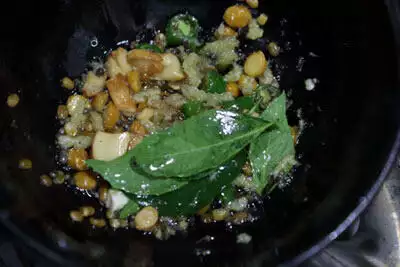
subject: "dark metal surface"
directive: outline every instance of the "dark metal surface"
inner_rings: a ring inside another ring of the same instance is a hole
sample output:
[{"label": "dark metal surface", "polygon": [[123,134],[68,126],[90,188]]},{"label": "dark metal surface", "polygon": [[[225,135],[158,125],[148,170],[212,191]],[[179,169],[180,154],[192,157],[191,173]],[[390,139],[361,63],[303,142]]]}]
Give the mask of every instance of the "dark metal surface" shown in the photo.
[{"label": "dark metal surface", "polygon": [[[399,155],[399,135],[393,148],[387,164],[383,170],[377,184],[371,190],[367,196],[366,203],[363,201],[347,218],[338,228],[312,248],[295,259],[291,263],[295,265],[305,259],[310,257],[326,246],[339,235],[339,240],[334,242],[322,251],[303,264],[302,266],[318,267],[327,266],[337,267],[352,266],[369,266],[374,267],[393,266],[399,266],[400,262],[400,175],[399,167],[400,165]],[[385,1],[389,15],[391,19],[393,32],[396,40],[397,51],[396,55],[398,64],[400,64],[400,2],[387,0]],[[378,186],[383,179],[387,179],[366,211],[360,217],[359,215],[365,208],[369,202],[368,198],[374,197]],[[398,79],[400,79],[399,70],[397,70]],[[394,165],[389,169],[390,164]]]}]

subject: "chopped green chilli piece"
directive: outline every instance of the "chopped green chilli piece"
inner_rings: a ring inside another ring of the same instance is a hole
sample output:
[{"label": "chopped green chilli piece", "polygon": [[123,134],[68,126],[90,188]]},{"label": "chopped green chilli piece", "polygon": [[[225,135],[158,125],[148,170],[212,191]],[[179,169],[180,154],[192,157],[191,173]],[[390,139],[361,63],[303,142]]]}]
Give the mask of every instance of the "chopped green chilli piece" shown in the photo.
[{"label": "chopped green chilli piece", "polygon": [[200,32],[200,27],[197,19],[189,14],[178,14],[170,19],[167,25],[166,30],[167,43],[171,46],[175,46],[179,45],[186,44],[191,48],[197,48],[200,44],[198,38],[199,30]]},{"label": "chopped green chilli piece", "polygon": [[139,49],[149,50],[152,51],[156,53],[162,53],[162,50],[156,45],[150,44],[144,43],[146,44],[140,44],[136,45],[136,48]]}]

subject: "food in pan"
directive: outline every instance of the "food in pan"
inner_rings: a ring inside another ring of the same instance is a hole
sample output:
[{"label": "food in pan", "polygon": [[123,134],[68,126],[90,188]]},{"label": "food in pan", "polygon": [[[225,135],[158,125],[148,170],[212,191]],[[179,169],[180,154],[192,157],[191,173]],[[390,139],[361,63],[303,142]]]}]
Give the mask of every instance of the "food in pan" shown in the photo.
[{"label": "food in pan", "polygon": [[296,128],[289,126],[286,116],[286,96],[268,64],[268,58],[278,56],[281,51],[277,43],[271,42],[260,50],[243,54],[240,40],[255,40],[262,38],[268,17],[256,10],[258,3],[250,0],[245,4],[233,5],[225,10],[222,23],[206,38],[201,37],[203,30],[197,18],[187,13],[178,14],[169,19],[164,31],[155,33],[154,39],[147,42],[134,43],[129,47],[118,47],[107,55],[102,62],[90,63],[91,68],[80,79],[62,78],[62,87],[70,91],[70,95],[64,104],[58,107],[57,116],[62,126],[56,138],[60,153],[59,160],[69,170],[71,178],[66,180],[63,170],[42,176],[41,182],[48,187],[53,183],[73,185],[79,192],[96,197],[106,211],[101,218],[92,206],[78,207],[70,212],[71,221],[80,222],[87,220],[96,228],[110,227],[115,228],[133,227],[141,231],[153,233],[158,239],[165,239],[179,231],[185,231],[193,224],[195,216],[205,223],[222,222],[240,224],[257,220],[257,210],[254,204],[276,187],[296,163],[295,158]]}]

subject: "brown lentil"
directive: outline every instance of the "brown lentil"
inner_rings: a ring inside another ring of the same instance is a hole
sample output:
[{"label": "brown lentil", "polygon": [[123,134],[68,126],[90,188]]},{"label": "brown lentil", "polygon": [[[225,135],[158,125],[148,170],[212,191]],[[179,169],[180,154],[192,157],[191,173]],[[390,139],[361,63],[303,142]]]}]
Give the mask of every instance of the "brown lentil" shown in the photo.
[{"label": "brown lentil", "polygon": [[55,176],[53,180],[54,183],[57,184],[63,184],[65,180],[65,174],[61,171],[57,171],[55,174]]},{"label": "brown lentil", "polygon": [[65,105],[59,105],[57,109],[57,118],[61,120],[63,120],[67,118],[69,114],[68,111],[67,106]]},{"label": "brown lentil", "polygon": [[232,223],[237,224],[242,224],[246,222],[248,218],[248,214],[245,212],[238,212],[234,214],[231,219]]},{"label": "brown lentil", "polygon": [[247,176],[251,176],[252,174],[252,170],[251,166],[249,162],[246,162],[242,168],[243,173]]},{"label": "brown lentil", "polygon": [[106,221],[104,219],[98,218],[93,218],[93,217],[89,219],[91,224],[96,227],[98,228],[102,228],[106,226]]},{"label": "brown lentil", "polygon": [[108,192],[108,188],[103,186],[101,187],[100,187],[98,192],[99,196],[99,200],[103,202],[105,202],[107,200]]},{"label": "brown lentil", "polygon": [[114,216],[113,212],[111,210],[107,210],[106,213],[106,218],[108,219],[112,219]]},{"label": "brown lentil", "polygon": [[110,219],[109,222],[110,226],[115,229],[119,228],[121,226],[120,224],[120,220],[118,219]]},{"label": "brown lentil", "polygon": [[144,231],[150,231],[156,224],[158,220],[158,211],[154,208],[150,206],[147,206],[139,211],[136,215],[135,217],[135,221],[136,229]]},{"label": "brown lentil", "polygon": [[95,178],[94,178],[86,172],[79,172],[74,175],[74,182],[77,187],[81,189],[88,190],[92,190],[96,188],[97,183]]},{"label": "brown lentil", "polygon": [[11,108],[13,108],[17,106],[20,100],[19,96],[16,94],[10,94],[7,98],[7,105]]},{"label": "brown lentil", "polygon": [[128,221],[125,219],[120,219],[120,226],[121,228],[125,228],[128,227]]},{"label": "brown lentil", "polygon": [[138,112],[144,111],[142,110],[147,107],[147,104],[145,103],[139,103],[136,110]]},{"label": "brown lentil", "polygon": [[210,207],[210,205],[207,205],[205,206],[198,211],[197,213],[198,215],[202,215],[206,214]]},{"label": "brown lentil", "polygon": [[103,92],[98,93],[93,99],[91,104],[94,109],[99,112],[102,112],[104,109],[109,99],[109,95],[107,91],[103,91]]},{"label": "brown lentil", "polygon": [[274,42],[270,42],[267,47],[268,51],[270,55],[275,57],[279,55],[280,51],[280,47]]},{"label": "brown lentil", "polygon": [[213,217],[211,214],[204,214],[202,217],[202,218],[203,223],[207,223],[206,224],[214,222]]},{"label": "brown lentil", "polygon": [[84,218],[81,212],[80,211],[72,210],[74,211],[70,211],[70,218],[73,220],[71,221],[78,222],[82,222]]},{"label": "brown lentil", "polygon": [[63,87],[70,90],[74,89],[75,85],[73,80],[72,79],[68,77],[64,77],[61,81],[61,83],[62,87]]},{"label": "brown lentil", "polygon": [[50,187],[52,184],[52,179],[47,175],[41,175],[40,178],[40,183],[45,186],[48,187]]},{"label": "brown lentil", "polygon": [[104,112],[104,128],[107,130],[113,130],[113,129],[116,125],[120,117],[120,112],[114,104],[115,103],[110,102],[107,106]]},{"label": "brown lentil", "polygon": [[298,136],[298,127],[290,127],[290,131],[293,139],[294,144],[296,144]]},{"label": "brown lentil", "polygon": [[82,206],[80,209],[80,211],[84,217],[89,217],[94,215],[95,213],[95,209],[93,207],[89,206]]},{"label": "brown lentil", "polygon": [[85,162],[88,158],[88,154],[85,149],[80,148],[80,149],[73,148],[68,151],[68,165],[72,168],[76,170],[82,171],[87,169],[87,166]]},{"label": "brown lentil", "polygon": [[214,220],[217,221],[221,221],[223,220],[229,215],[227,210],[225,209],[216,209],[212,211],[212,215]]},{"label": "brown lentil", "polygon": [[21,159],[19,162],[18,167],[23,170],[28,170],[32,169],[32,161],[29,159]]},{"label": "brown lentil", "polygon": [[226,91],[231,93],[233,97],[238,97],[240,94],[240,90],[237,84],[233,82],[229,82],[226,87]]},{"label": "brown lentil", "polygon": [[147,133],[147,131],[143,125],[137,120],[135,120],[132,124],[130,128],[130,132],[131,132],[137,135],[142,136],[146,135]]}]

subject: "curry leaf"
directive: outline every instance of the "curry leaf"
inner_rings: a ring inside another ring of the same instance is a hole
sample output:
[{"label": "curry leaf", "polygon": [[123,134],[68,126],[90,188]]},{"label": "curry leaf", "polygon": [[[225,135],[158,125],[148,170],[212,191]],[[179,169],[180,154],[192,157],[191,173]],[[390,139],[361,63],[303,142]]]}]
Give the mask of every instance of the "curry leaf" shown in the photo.
[{"label": "curry leaf", "polygon": [[112,161],[88,160],[86,162],[88,166],[92,168],[96,172],[101,174],[103,178],[109,182],[114,189],[125,191],[125,192],[140,195],[159,195],[176,190],[188,183],[187,180],[195,180],[203,178],[209,175],[213,171],[207,171],[199,173],[190,177],[185,178],[185,181],[178,179],[162,178],[152,177],[136,167],[132,166],[131,161],[132,155],[128,152],[127,154]]},{"label": "curry leaf", "polygon": [[250,110],[255,104],[253,97],[249,96],[241,96],[243,97],[239,97],[234,100],[223,103],[223,108],[226,109],[237,111]]},{"label": "curry leaf", "polygon": [[[151,205],[157,208],[161,216],[168,216],[191,215],[195,214],[201,208],[211,203],[214,198],[217,197],[226,186],[231,186],[232,181],[240,174],[242,166],[244,165],[246,158],[246,152],[242,151],[237,156],[220,167],[212,174],[207,178],[193,181],[177,190],[157,197],[146,197],[137,201],[145,206]],[[131,197],[135,197],[132,194]]]},{"label": "curry leaf", "polygon": [[228,186],[227,184],[221,192],[221,197],[220,197],[222,201],[226,204],[227,204],[234,200],[235,199],[236,191],[236,190],[232,184],[229,184]]},{"label": "curry leaf", "polygon": [[289,132],[285,132],[279,129],[275,129],[266,133],[265,133],[255,140],[250,146],[249,156],[253,170],[253,175],[252,182],[254,183],[257,193],[261,194],[268,183],[270,177],[285,159],[292,156],[295,152],[292,138]]},{"label": "curry leaf", "polygon": [[209,93],[218,93],[218,94],[226,92],[226,83],[223,77],[217,71],[213,70],[210,70],[206,75],[205,79],[206,79],[205,83],[206,91]]},{"label": "curry leaf", "polygon": [[239,114],[234,112],[218,110],[209,110],[175,125],[168,129],[146,137],[131,151],[137,164],[142,168],[142,170],[152,176],[159,177],[188,177],[209,170],[214,169],[234,156],[269,127],[271,124],[261,119]]},{"label": "curry leaf", "polygon": [[113,188],[122,190],[128,193],[143,195],[160,195],[177,189],[187,184],[187,182],[174,179],[160,178],[152,178],[147,175],[143,175],[139,170],[135,170],[131,163],[131,156],[129,152],[123,156],[114,160],[108,162],[96,160],[87,160],[86,163],[90,167],[96,172],[102,175],[102,177],[110,183]]},{"label": "curry leaf", "polygon": [[166,34],[168,45],[174,45],[172,46],[183,44],[187,44],[193,50],[201,44],[198,39],[198,35],[200,30],[200,26],[197,19],[195,17],[188,14],[178,14],[170,19],[166,27]]},{"label": "curry leaf", "polygon": [[120,219],[124,219],[133,214],[137,213],[140,209],[140,208],[139,204],[135,201],[131,199],[130,199],[128,203],[123,207],[119,214]]},{"label": "curry leaf", "polygon": [[266,85],[258,85],[253,95],[253,96],[258,103],[259,101],[259,106],[263,109],[265,109],[267,107],[271,100],[272,99],[270,91],[275,91],[280,90],[272,85],[268,84]]},{"label": "curry leaf", "polygon": [[283,94],[274,100],[261,115],[262,118],[273,122],[276,124],[276,128],[264,133],[251,143],[249,153],[249,157],[253,171],[253,177],[252,181],[256,189],[257,193],[261,194],[268,183],[271,174],[275,173],[280,166],[289,158],[293,158],[295,153],[293,141],[286,117],[286,99],[285,94]]},{"label": "curry leaf", "polygon": [[279,128],[287,128],[289,127],[287,122],[286,113],[286,96],[283,92],[280,96],[273,100],[270,104],[263,112],[260,117],[265,120],[272,122],[278,125]]},{"label": "curry leaf", "polygon": [[156,53],[162,53],[162,50],[157,45],[145,43],[144,44],[140,44],[136,45],[136,49],[141,49],[148,50],[152,51]]},{"label": "curry leaf", "polygon": [[182,106],[182,110],[184,114],[185,118],[188,118],[196,115],[206,110],[202,102],[198,101],[189,101]]}]

